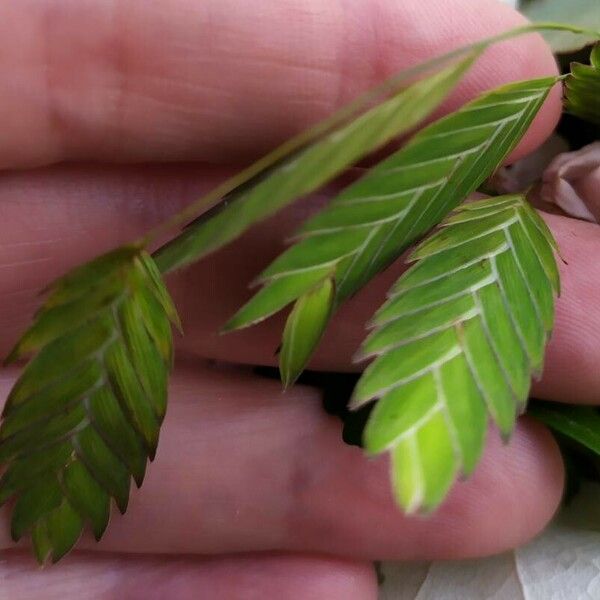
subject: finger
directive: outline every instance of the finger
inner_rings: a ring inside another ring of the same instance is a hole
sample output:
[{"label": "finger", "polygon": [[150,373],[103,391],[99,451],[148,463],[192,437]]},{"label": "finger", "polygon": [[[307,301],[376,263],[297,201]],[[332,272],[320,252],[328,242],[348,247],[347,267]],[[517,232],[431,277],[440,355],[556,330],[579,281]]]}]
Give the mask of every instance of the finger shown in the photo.
[{"label": "finger", "polygon": [[[600,345],[600,307],[595,299],[600,298],[600,225],[556,215],[543,214],[560,246],[565,262],[558,260],[562,282],[562,293],[556,304],[556,318],[553,333],[546,351],[545,367],[540,381],[534,381],[532,393],[535,397],[566,402],[600,404]],[[226,322],[255,290],[243,289],[240,277],[245,282],[252,281],[272,257],[256,265],[260,257],[255,254],[240,263],[240,255],[248,251],[233,245],[210,260],[172,278],[172,287],[188,328],[181,351],[198,356],[207,356],[230,361],[276,365],[278,360],[273,351],[279,345],[284,325],[285,314],[280,314],[253,328],[220,336],[214,324]],[[353,357],[366,335],[366,324],[384,300],[386,293],[407,267],[400,259],[344,305],[332,321],[310,366],[315,369],[334,371],[361,370],[365,365],[353,363]],[[248,247],[261,249],[270,242],[274,246],[285,225],[282,217],[272,229],[262,226],[253,233],[258,239]],[[198,312],[196,300],[206,288],[211,290],[211,297],[219,301],[213,303],[204,295],[203,310]],[[253,268],[245,271],[245,264]]]},{"label": "finger", "polygon": [[600,404],[600,344],[600,306],[597,300],[600,296],[600,225],[554,215],[543,215],[555,235],[565,262],[559,261],[562,283],[562,294],[557,303],[556,325],[547,351],[542,379],[534,385],[533,394],[538,397],[566,402]]},{"label": "finger", "polygon": [[290,600],[377,600],[377,585],[372,564],[298,555],[229,556],[210,558],[185,557],[173,558],[81,553],[76,553],[63,560],[59,567],[40,570],[28,555],[14,552],[5,552],[0,555],[0,578],[3,583],[3,598],[57,600],[76,598],[80,600],[109,600],[116,598],[127,600],[243,600],[250,598],[283,598]]},{"label": "finger", "polygon": [[[299,386],[283,394],[278,382],[246,375],[233,368],[208,368],[195,363],[174,377],[170,405],[156,459],[141,490],[133,492],[127,515],[114,517],[104,540],[98,545],[90,540],[87,547],[119,552],[208,554],[276,550],[312,552],[367,559],[466,557],[498,552],[517,546],[536,534],[552,516],[561,497],[563,473],[559,452],[550,434],[539,425],[525,421],[520,424],[510,445],[502,446],[496,433],[491,432],[483,462],[471,480],[457,484],[449,500],[430,518],[404,517],[394,503],[388,481],[388,458],[367,459],[360,449],[343,444],[338,420],[323,413],[319,391]],[[11,547],[7,527],[0,528],[0,547]]]},{"label": "finger", "polygon": [[[0,82],[0,113],[4,132],[0,141],[0,168],[13,168],[86,158],[108,161],[156,161],[188,159],[227,162],[244,160],[262,153],[396,71],[459,46],[521,24],[524,17],[493,0],[480,0],[475,11],[471,0],[402,1],[375,0],[338,3],[327,0],[267,0],[257,12],[256,4],[231,0],[161,0],[149,4],[140,0],[84,1],[24,0],[0,3],[0,53],[3,77]],[[450,105],[455,106],[482,90],[507,81],[554,73],[556,68],[549,49],[538,36],[528,36],[493,47],[474,70]],[[538,144],[554,126],[560,104],[557,92],[523,145],[522,151]]]},{"label": "finger", "polygon": [[[186,167],[119,168],[52,168],[30,173],[15,173],[0,175],[0,326],[3,334],[0,340],[0,352],[5,355],[29,322],[39,302],[38,291],[70,267],[103,251],[134,238],[185,202],[186,197],[199,194],[225,174],[191,165]],[[231,246],[169,279],[185,327],[185,336],[177,341],[180,354],[255,364],[275,364],[283,323],[281,314],[256,327],[221,337],[217,331],[252,294],[247,285],[284,247],[283,239],[333,194],[332,188],[296,205],[257,227]],[[600,397],[600,350],[597,341],[600,331],[600,310],[592,299],[600,297],[600,267],[595,257],[600,254],[600,226],[548,214],[547,218],[569,264],[560,264],[564,290],[557,304],[557,321],[548,351],[543,381],[534,388],[537,396],[575,402],[597,402]],[[337,371],[356,369],[351,359],[365,335],[365,325],[405,266],[399,260],[339,310],[313,362],[312,368]]]}]

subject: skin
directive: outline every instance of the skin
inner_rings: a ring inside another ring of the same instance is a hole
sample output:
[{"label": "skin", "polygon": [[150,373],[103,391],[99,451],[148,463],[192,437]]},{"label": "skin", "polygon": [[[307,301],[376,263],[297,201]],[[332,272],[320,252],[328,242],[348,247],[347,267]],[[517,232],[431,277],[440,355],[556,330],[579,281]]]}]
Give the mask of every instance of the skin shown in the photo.
[{"label": "skin", "polygon": [[[0,3],[0,169],[0,351],[6,352],[30,320],[42,286],[72,266],[142,233],[248,162],[394,72],[462,44],[518,25],[523,18],[492,0],[460,0],[305,0],[264,0],[258,4],[233,0],[61,0],[16,0]],[[458,483],[442,508],[430,518],[405,518],[395,507],[389,490],[386,458],[369,460],[341,441],[339,422],[322,411],[319,390],[301,385],[283,395],[278,384],[251,374],[248,364],[272,364],[282,322],[277,317],[252,330],[220,338],[217,329],[248,296],[247,282],[281,250],[283,237],[332,193],[332,186],[247,233],[241,241],[168,280],[185,325],[186,337],[178,341],[178,363],[172,380],[170,405],[158,454],[140,494],[134,490],[128,515],[116,517],[100,545],[86,538],[60,568],[39,572],[28,554],[12,549],[6,525],[0,528],[0,574],[7,597],[160,599],[217,598],[376,599],[372,559],[427,559],[483,556],[523,544],[543,528],[555,512],[562,493],[563,469],[558,449],[546,429],[524,418],[506,447],[491,429],[484,459],[471,480]],[[593,403],[600,393],[599,354],[600,311],[590,299],[600,294],[598,226],[550,215],[548,219],[569,264],[561,265],[564,289],[543,378],[534,391],[540,398]],[[539,37],[530,35],[490,49],[441,111],[452,110],[481,91],[505,82],[555,73],[552,55]],[[351,357],[363,335],[363,326],[402,267],[392,267],[341,310],[311,367],[326,370],[354,370]],[[550,98],[511,160],[531,152],[553,131],[560,109],[558,90]],[[16,376],[16,371],[4,370],[0,383],[3,398]]]}]

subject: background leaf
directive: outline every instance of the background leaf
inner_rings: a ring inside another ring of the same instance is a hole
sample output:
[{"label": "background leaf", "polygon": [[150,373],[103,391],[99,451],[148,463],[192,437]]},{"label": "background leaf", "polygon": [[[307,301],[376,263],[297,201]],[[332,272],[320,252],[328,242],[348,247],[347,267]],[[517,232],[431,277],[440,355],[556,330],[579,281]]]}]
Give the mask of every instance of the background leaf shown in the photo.
[{"label": "background leaf", "polygon": [[505,437],[511,434],[517,414],[524,409],[532,373],[541,373],[545,345],[553,325],[555,296],[559,290],[559,277],[553,254],[554,242],[544,223],[522,196],[503,196],[464,205],[443,223],[443,228],[421,244],[411,256],[419,262],[406,272],[393,287],[386,302],[373,319],[374,330],[361,347],[361,357],[376,357],[364,372],[355,389],[351,405],[354,409],[378,398],[364,431],[364,447],[371,454],[389,452],[392,460],[392,476],[397,499],[405,511],[432,510],[440,504],[459,472],[469,475],[481,456],[489,413]]},{"label": "background leaf", "polygon": [[[568,112],[594,124],[600,125],[600,44],[596,44],[593,48],[590,55],[590,65],[572,62],[570,72],[565,83],[565,107]],[[600,12],[600,5],[597,10]]]},{"label": "background leaf", "polygon": [[[600,30],[600,13],[598,0],[528,0],[521,2],[520,9],[532,22],[550,21],[573,24],[593,30]],[[579,49],[587,43],[596,40],[598,36],[577,34],[566,31],[544,31],[543,35],[555,52],[566,52]]]},{"label": "background leaf", "polygon": [[10,361],[34,355],[9,394],[0,428],[0,463],[5,468],[0,483],[0,505],[15,498],[10,532],[15,541],[30,532],[38,562],[58,560],[73,547],[87,522],[98,540],[108,525],[111,496],[122,513],[127,509],[131,476],[139,486],[143,481],[147,460],[154,457],[167,400],[167,381],[172,359],[171,322],[178,324],[175,310],[151,258],[137,247],[124,247],[104,255],[66,275],[51,286],[44,305],[9,357]]},{"label": "background leaf", "polygon": [[549,427],[554,431],[571,440],[581,446],[593,452],[596,456],[600,457],[600,415],[595,407],[587,406],[579,406],[537,401],[529,407],[528,413]]},{"label": "background leaf", "polygon": [[304,225],[299,234],[300,240],[271,264],[257,280],[265,285],[225,326],[229,330],[249,326],[271,315],[298,298],[326,273],[334,273],[336,288],[335,304],[339,305],[397,257],[412,243],[436,224],[489,176],[515,146],[533,119],[556,80],[552,77],[507,85],[486,94],[454,113],[423,129],[407,145],[372,169],[365,177],[347,188],[322,211]]}]

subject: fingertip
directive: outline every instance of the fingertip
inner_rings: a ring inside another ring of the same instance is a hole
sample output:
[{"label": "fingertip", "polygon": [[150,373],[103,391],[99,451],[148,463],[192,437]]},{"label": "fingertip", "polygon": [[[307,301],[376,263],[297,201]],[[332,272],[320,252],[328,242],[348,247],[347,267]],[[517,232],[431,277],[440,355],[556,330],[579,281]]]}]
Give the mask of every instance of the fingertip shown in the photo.
[{"label": "fingertip", "polygon": [[[510,82],[558,75],[557,63],[550,47],[539,33],[530,33],[490,46],[466,77],[457,91],[448,103],[450,108],[456,108],[468,100],[487,90]],[[473,2],[469,0],[453,0],[462,14],[467,15],[459,26],[457,36],[461,36],[459,45],[468,44],[470,40],[486,38],[525,25],[529,22],[523,15],[509,6],[494,0],[482,0],[477,3],[477,11],[473,11]],[[561,115],[562,105],[560,85],[556,85],[551,91],[546,101],[521,141],[506,162],[511,163],[535,150],[554,130]]]},{"label": "fingertip", "polygon": [[[497,432],[491,429],[483,459],[472,477],[455,485],[448,498],[436,512],[426,517],[404,515],[394,503],[390,490],[387,461],[384,457],[368,461],[364,459],[347,462],[347,486],[337,479],[338,488],[352,490],[352,504],[336,506],[334,519],[336,523],[335,534],[320,543],[328,545],[330,551],[362,556],[371,555],[383,560],[439,560],[472,558],[496,554],[521,546],[542,531],[556,512],[562,496],[564,477],[564,468],[558,447],[548,430],[532,420],[525,418],[520,420],[510,442],[503,445]],[[327,494],[325,490],[317,496],[321,499],[307,513],[321,515],[321,523],[327,512]],[[303,535],[310,535],[310,518],[304,520]]]},{"label": "fingertip", "polygon": [[553,517],[559,507],[564,488],[564,466],[559,449],[552,435],[544,426],[529,418],[520,418],[511,440],[504,444],[495,430],[490,431],[484,456],[472,479],[458,484],[447,502],[441,509],[439,517],[450,528],[461,522],[462,528],[455,533],[462,536],[460,543],[448,535],[446,545],[441,545],[437,558],[472,558],[500,553],[523,545],[540,533]]},{"label": "fingertip", "polygon": [[598,368],[600,325],[600,311],[592,300],[600,294],[600,264],[597,259],[600,239],[598,235],[598,224],[561,216],[542,213],[556,240],[566,263],[559,263],[562,285],[561,295],[556,302],[556,316],[554,329],[546,351],[545,363],[542,379],[534,384],[535,397],[551,400],[583,404],[598,404],[600,385],[600,372]]},{"label": "fingertip", "polygon": [[[257,156],[322,118],[370,87],[409,66],[524,23],[524,16],[494,0],[366,0],[355,2],[268,0],[257,18],[248,3],[236,3],[232,11],[220,0],[193,3],[188,0],[169,0],[162,9],[149,10],[144,3],[128,2],[115,14],[105,2],[89,2],[79,7],[47,1],[1,4],[0,8],[0,50],[9,57],[0,98],[0,109],[6,124],[0,145],[0,164],[5,168],[20,168],[81,159],[126,162],[192,160],[235,165]],[[458,106],[481,91],[508,82],[557,72],[550,50],[538,36],[524,36],[493,47],[471,73],[446,109]],[[518,152],[528,152],[548,134],[558,114],[559,98],[555,92]]]}]

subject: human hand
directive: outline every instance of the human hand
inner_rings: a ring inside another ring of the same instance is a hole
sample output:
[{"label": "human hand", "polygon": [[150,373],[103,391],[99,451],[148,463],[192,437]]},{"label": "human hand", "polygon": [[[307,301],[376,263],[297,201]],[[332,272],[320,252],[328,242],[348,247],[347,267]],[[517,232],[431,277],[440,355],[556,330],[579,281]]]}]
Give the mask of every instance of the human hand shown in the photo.
[{"label": "human hand", "polygon": [[[450,0],[428,2],[380,0],[333,3],[326,0],[261,2],[162,0],[156,2],[83,0],[12,0],[0,7],[0,53],[4,67],[1,85],[0,196],[0,270],[2,349],[5,353],[30,319],[40,288],[68,268],[141,233],[248,161],[394,72],[467,42],[518,25],[517,14],[491,1]],[[55,569],[38,573],[27,556],[6,550],[0,570],[9,597],[78,598],[246,598],[250,597],[370,599],[377,595],[370,560],[477,556],[519,545],[542,528],[556,509],[562,489],[562,465],[555,443],[544,429],[524,419],[507,448],[491,433],[485,459],[472,480],[457,485],[450,499],[431,519],[404,518],[392,502],[384,458],[368,462],[358,449],[343,445],[338,422],[322,413],[318,390],[300,386],[283,395],[278,384],[255,376],[242,365],[271,364],[281,323],[275,319],[256,329],[220,338],[216,330],[247,297],[246,283],[279,251],[286,232],[328,195],[326,191],[255,228],[238,243],[170,280],[186,328],[172,385],[170,406],[158,453],[141,493],[134,493],[127,516],[117,517],[100,545],[84,539],[79,551]],[[542,397],[592,403],[600,388],[595,343],[600,317],[585,300],[597,296],[600,274],[590,260],[599,241],[597,226],[553,216],[548,218],[568,261],[554,339],[549,350],[546,373],[536,392]],[[553,73],[551,54],[535,35],[499,45],[487,53],[444,110],[450,110],[482,90],[507,81]],[[326,370],[348,370],[367,321],[399,270],[390,269],[341,311],[312,366]],[[530,152],[551,132],[558,114],[559,97],[552,97],[517,152]],[[16,374],[8,370],[2,382],[7,392]],[[1,533],[0,544],[10,549],[8,532]]]}]

